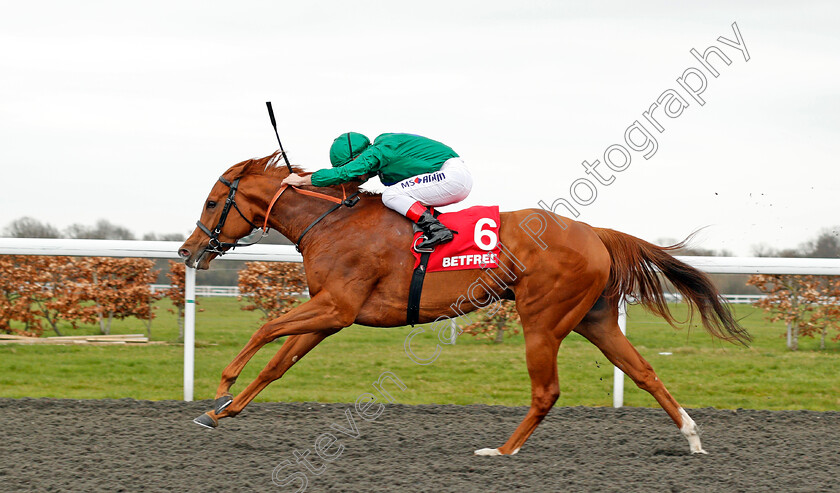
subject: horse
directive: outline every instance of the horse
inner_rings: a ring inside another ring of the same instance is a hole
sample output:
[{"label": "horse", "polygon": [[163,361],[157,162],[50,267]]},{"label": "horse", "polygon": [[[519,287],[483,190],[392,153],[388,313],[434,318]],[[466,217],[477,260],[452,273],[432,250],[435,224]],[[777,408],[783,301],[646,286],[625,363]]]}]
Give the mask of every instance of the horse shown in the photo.
[{"label": "horse", "polygon": [[[420,301],[419,324],[452,316],[453,305],[464,315],[487,304],[485,297],[463,296],[479,278],[489,298],[514,300],[523,329],[527,367],[531,383],[530,409],[504,445],[476,450],[475,455],[515,455],[557,401],[560,393],[557,366],[558,347],[573,330],[591,342],[639,387],[651,394],[687,439],[691,453],[704,453],[696,424],[666,388],[653,369],[618,328],[619,302],[628,295],[676,328],[676,322],[668,307],[658,272],[680,292],[711,337],[747,346],[751,336],[738,324],[707,275],[673,257],[670,252],[684,245],[661,247],[621,232],[595,227],[539,208],[500,213],[499,241],[504,247],[496,268],[428,273]],[[311,298],[283,315],[262,325],[222,373],[213,409],[193,420],[204,427],[215,428],[221,419],[236,416],[265,387],[282,376],[322,340],[353,324],[377,327],[406,326],[406,310],[414,259],[412,254],[413,224],[383,205],[380,195],[359,190],[360,181],[340,186],[287,188],[280,183],[293,169],[278,165],[281,152],[241,162],[228,169],[215,183],[203,205],[197,227],[178,251],[188,266],[206,270],[213,259],[229,250],[261,224],[264,231],[271,227],[299,244]],[[261,347],[285,335],[286,340],[257,377],[234,397],[229,391],[246,364]]]}]

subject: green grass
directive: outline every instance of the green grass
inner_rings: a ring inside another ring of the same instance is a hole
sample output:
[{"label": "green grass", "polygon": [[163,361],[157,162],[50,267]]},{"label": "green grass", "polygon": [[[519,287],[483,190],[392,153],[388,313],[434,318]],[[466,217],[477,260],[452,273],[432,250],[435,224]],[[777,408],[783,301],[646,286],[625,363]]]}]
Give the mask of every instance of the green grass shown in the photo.
[{"label": "green grass", "polygon": [[[826,351],[817,351],[817,340],[801,339],[799,353],[785,349],[782,325],[766,323],[761,312],[749,306],[735,306],[736,314],[755,339],[752,348],[743,348],[713,340],[699,328],[675,330],[638,307],[630,307],[628,336],[684,407],[840,410],[840,344],[832,341]],[[393,392],[399,403],[528,405],[530,401],[530,386],[526,370],[522,335],[506,339],[502,346],[463,335],[455,346],[442,346],[441,356],[429,366],[416,365],[404,352],[404,341],[410,329],[378,329],[353,326],[327,339],[288,373],[261,393],[257,401],[299,401],[350,402],[366,391],[383,371],[392,371],[409,387],[405,392]],[[25,397],[182,399],[183,347],[176,344],[178,330],[175,319],[162,304],[152,328],[152,339],[172,344],[133,346],[78,346],[0,345],[0,397]],[[230,298],[201,298],[197,316],[196,399],[213,398],[222,368],[232,359],[260,323],[258,314],[239,310],[240,303]],[[574,333],[563,342],[558,359],[562,395],[557,405],[611,406],[612,367],[595,347]],[[233,391],[242,390],[280,346],[274,342],[262,350],[246,368]],[[658,403],[626,379],[625,404],[629,406],[656,407]],[[415,353],[421,356],[433,352],[436,336],[429,330],[412,341]],[[114,321],[113,333],[144,333],[143,325],[135,320]],[[66,328],[66,334],[94,334],[99,328],[86,325],[77,330]]]}]

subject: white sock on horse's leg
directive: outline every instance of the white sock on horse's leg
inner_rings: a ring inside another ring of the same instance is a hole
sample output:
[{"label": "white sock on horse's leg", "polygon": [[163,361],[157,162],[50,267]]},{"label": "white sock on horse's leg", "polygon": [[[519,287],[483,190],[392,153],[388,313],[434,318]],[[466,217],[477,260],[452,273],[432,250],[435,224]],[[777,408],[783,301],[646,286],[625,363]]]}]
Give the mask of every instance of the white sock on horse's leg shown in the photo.
[{"label": "white sock on horse's leg", "polygon": [[474,451],[474,454],[480,456],[497,456],[502,455],[498,448],[485,448]]},{"label": "white sock on horse's leg", "polygon": [[707,454],[707,451],[703,450],[699,436],[699,430],[696,424],[683,408],[679,407],[679,411],[682,421],[682,425],[680,430],[688,441],[690,446],[690,450],[692,454]]},{"label": "white sock on horse's leg", "polygon": [[[498,456],[503,455],[498,448],[485,448],[474,451],[474,455],[483,456]],[[520,449],[518,448],[513,451],[510,455],[514,455],[518,453]]]}]

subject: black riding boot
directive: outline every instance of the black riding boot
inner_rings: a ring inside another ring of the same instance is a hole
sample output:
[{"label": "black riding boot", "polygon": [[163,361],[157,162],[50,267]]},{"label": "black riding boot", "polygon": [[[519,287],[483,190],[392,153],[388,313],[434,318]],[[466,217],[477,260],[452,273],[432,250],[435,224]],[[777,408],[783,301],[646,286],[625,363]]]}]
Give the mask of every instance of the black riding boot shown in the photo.
[{"label": "black riding boot", "polygon": [[423,232],[426,239],[416,247],[420,249],[429,249],[439,244],[451,241],[454,237],[453,232],[440,223],[429,211],[424,211],[416,223]]}]

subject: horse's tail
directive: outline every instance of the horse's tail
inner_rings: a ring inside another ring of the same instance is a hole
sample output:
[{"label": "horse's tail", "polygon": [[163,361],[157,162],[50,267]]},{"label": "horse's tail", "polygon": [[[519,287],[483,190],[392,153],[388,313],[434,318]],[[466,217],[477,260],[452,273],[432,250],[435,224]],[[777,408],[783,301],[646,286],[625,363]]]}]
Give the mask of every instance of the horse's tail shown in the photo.
[{"label": "horse's tail", "polygon": [[673,257],[669,252],[684,247],[691,237],[675,245],[663,248],[624,233],[609,229],[593,228],[611,255],[611,270],[605,293],[607,297],[632,295],[649,310],[662,317],[675,328],[676,321],[670,311],[664,296],[663,288],[657,275],[657,269],[688,300],[690,315],[698,310],[704,327],[712,336],[731,342],[736,342],[746,345],[751,341],[751,336],[733,317],[728,307],[707,275]]}]

